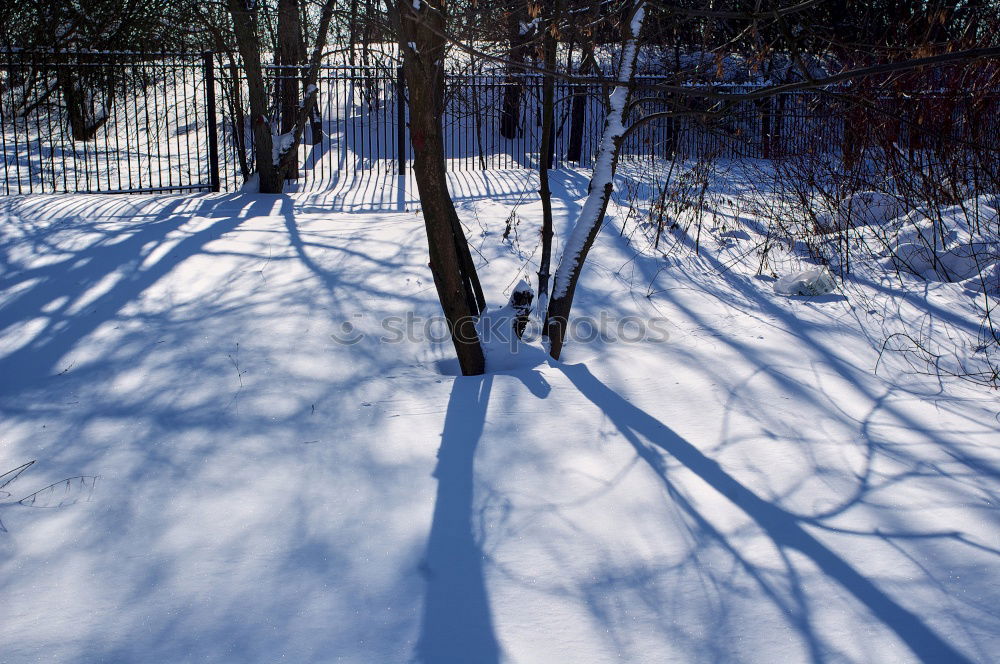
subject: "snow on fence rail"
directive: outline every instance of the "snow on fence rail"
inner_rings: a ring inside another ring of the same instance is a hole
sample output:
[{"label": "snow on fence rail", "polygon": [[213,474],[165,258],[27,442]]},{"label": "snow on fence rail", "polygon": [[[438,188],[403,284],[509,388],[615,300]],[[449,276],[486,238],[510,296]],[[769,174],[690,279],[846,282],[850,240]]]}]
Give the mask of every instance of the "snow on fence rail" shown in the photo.
[{"label": "snow on fence rail", "polygon": [[[236,190],[253,168],[254,154],[243,73],[216,54],[0,51],[0,147],[3,157],[2,193],[69,192],[138,192]],[[633,112],[633,120],[642,114],[683,111],[683,116],[657,118],[629,134],[622,147],[622,160],[681,158],[774,158],[840,151],[858,140],[858,123],[850,104],[832,95],[809,91],[733,103],[721,117],[713,116],[712,101],[674,98],[656,91],[657,76],[641,76],[637,82],[652,101]],[[406,129],[406,93],[399,70],[392,66],[324,65],[318,79],[318,107],[307,128],[299,154],[300,169],[293,190],[329,188],[340,172],[363,170],[405,172],[412,157]],[[448,74],[444,120],[448,166],[452,170],[537,168],[541,138],[542,78],[534,74]],[[605,90],[592,83],[557,80],[553,166],[591,166],[605,117]],[[937,105],[956,116],[952,131],[998,144],[997,113],[980,112],[973,123],[962,103]],[[268,89],[273,99],[271,121],[278,122],[280,80],[303,77],[300,67],[266,67]],[[883,100],[884,114],[901,122],[900,142],[918,146],[921,140],[894,100]],[[750,92],[753,86],[726,85],[727,93]],[[500,131],[504,115],[514,119],[512,131]]]}]

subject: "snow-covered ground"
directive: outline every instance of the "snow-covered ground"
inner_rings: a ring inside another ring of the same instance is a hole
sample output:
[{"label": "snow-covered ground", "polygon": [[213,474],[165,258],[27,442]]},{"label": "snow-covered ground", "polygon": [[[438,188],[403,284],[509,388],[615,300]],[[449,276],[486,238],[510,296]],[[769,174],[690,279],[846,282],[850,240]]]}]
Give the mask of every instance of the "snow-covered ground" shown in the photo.
[{"label": "snow-covered ground", "polygon": [[[812,298],[780,296],[747,256],[764,231],[735,219],[703,231],[699,251],[651,257],[642,228],[618,207],[589,257],[574,313],[628,339],[592,339],[582,325],[558,364],[527,347],[514,368],[480,377],[454,377],[451,346],[429,320],[439,315],[412,181],[374,173],[343,180],[331,192],[285,195],[3,197],[0,206],[0,473],[37,461],[3,486],[0,504],[0,638],[3,662],[538,662],[987,662],[1000,648],[1000,424],[996,394],[968,384],[904,372],[890,361],[873,374],[880,347],[867,318],[873,302],[892,308],[894,291],[870,288],[862,305],[850,289]],[[536,246],[540,210],[533,175],[523,171],[454,173],[452,183],[492,307],[502,305]],[[555,172],[557,222],[563,227],[587,195],[585,173]],[[933,305],[956,317],[961,287],[945,283]],[[16,502],[65,478],[84,476],[36,495],[33,506]]]}]

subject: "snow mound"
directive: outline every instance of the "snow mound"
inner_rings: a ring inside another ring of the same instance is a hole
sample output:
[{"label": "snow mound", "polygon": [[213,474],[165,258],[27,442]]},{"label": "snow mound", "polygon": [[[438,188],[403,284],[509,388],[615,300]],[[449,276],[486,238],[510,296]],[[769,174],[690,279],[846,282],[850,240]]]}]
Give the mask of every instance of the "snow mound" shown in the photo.
[{"label": "snow mound", "polygon": [[926,245],[915,243],[907,243],[899,246],[893,251],[889,260],[895,267],[906,270],[928,281],[957,282],[972,278],[990,264],[989,258],[992,254],[984,243],[974,243],[958,245],[944,251],[935,251]]},{"label": "snow mound", "polygon": [[538,336],[529,332],[524,335],[525,339],[519,338],[515,331],[519,318],[522,323],[522,330],[531,312],[531,302],[535,296],[531,286],[523,279],[514,287],[510,300],[502,307],[484,311],[477,320],[476,327],[486,360],[486,372],[510,371],[530,369],[546,362],[549,357],[540,345],[526,340]]},{"label": "snow mound", "polygon": [[[922,215],[915,211],[903,217],[903,223],[892,239],[892,245],[897,246],[908,244],[921,244],[931,248],[935,246],[946,247],[953,245],[959,241],[959,227],[953,223],[939,223]],[[956,221],[950,216],[945,218],[951,221]]]},{"label": "snow mound", "polygon": [[961,282],[964,291],[971,295],[975,295],[984,294],[995,297],[1000,297],[1000,262],[996,262],[991,265],[978,274]]},{"label": "snow mound", "polygon": [[776,294],[790,296],[811,296],[820,295],[832,292],[836,287],[835,279],[828,268],[824,266],[787,275],[778,279],[773,286]]},{"label": "snow mound", "polygon": [[272,162],[275,166],[279,166],[282,155],[290,150],[294,142],[294,136],[292,132],[278,135],[272,134]]},{"label": "snow mound", "polygon": [[869,191],[863,191],[852,195],[839,202],[835,213],[818,215],[817,224],[822,232],[834,232],[858,226],[875,226],[882,225],[902,215],[907,211],[905,205],[897,198],[891,195],[879,192]]},{"label": "snow mound", "polygon": [[981,197],[942,210],[931,219],[917,209],[898,219],[898,229],[890,236],[882,261],[885,268],[905,271],[928,281],[952,282],[979,281],[980,273],[986,274],[1000,257],[1000,238],[997,234],[998,214],[993,197]]},{"label": "snow mound", "polygon": [[239,188],[239,193],[248,193],[255,194],[260,192],[259,174],[253,172]]}]

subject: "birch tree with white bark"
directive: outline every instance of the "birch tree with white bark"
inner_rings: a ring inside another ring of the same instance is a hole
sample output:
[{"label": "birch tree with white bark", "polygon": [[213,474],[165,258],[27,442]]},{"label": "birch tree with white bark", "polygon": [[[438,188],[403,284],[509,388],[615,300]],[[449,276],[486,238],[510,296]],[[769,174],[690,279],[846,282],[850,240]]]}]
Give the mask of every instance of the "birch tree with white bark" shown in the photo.
[{"label": "birch tree with white bark", "polygon": [[614,188],[614,177],[625,132],[626,110],[635,73],[639,47],[639,41],[646,12],[645,0],[638,0],[632,3],[623,31],[623,45],[615,78],[616,84],[610,96],[607,116],[600,141],[586,201],[572,225],[554,275],[551,299],[547,301],[544,292],[538,304],[538,310],[545,313],[543,327],[550,355],[555,359],[560,358],[575,292],[587,255],[599,232]]}]

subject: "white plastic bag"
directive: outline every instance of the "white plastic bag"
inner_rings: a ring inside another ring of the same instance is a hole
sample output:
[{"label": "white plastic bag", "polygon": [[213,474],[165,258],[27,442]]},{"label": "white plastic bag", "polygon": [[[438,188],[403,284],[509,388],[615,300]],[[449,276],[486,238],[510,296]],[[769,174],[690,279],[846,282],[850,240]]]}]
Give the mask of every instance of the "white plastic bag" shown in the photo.
[{"label": "white plastic bag", "polygon": [[776,294],[791,296],[811,296],[820,295],[832,292],[836,287],[836,282],[828,267],[824,266],[784,276],[778,279],[773,286]]}]

